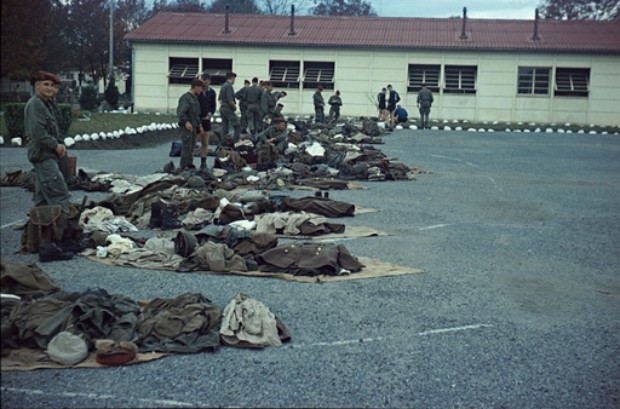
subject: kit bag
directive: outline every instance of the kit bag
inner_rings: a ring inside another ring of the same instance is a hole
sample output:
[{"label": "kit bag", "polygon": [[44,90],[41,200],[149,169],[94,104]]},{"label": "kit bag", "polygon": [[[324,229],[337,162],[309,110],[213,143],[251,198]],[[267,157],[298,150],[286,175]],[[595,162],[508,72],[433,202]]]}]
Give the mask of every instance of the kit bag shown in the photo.
[{"label": "kit bag", "polygon": [[218,153],[214,161],[214,168],[219,168],[224,169],[230,172],[236,172],[240,170],[247,165],[245,161],[238,152],[228,148],[223,148],[218,151]]},{"label": "kit bag", "polygon": [[36,253],[41,243],[53,243],[61,241],[63,237],[65,221],[61,205],[49,205],[47,206],[38,206],[31,209],[28,213],[29,219],[23,231],[21,243],[22,246],[21,251],[24,253]]}]

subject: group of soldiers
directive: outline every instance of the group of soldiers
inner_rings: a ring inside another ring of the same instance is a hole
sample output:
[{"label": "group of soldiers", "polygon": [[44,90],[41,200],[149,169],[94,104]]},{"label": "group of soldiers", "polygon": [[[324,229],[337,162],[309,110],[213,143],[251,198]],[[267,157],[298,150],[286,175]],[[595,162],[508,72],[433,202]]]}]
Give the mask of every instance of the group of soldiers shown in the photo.
[{"label": "group of soldiers", "polygon": [[[217,142],[218,146],[232,146],[240,140],[242,134],[247,135],[258,148],[265,144],[272,144],[282,153],[286,147],[287,134],[286,125],[282,112],[284,106],[280,101],[287,96],[286,91],[275,91],[272,81],[260,81],[256,76],[250,81],[245,79],[243,87],[235,91],[234,86],[237,75],[233,72],[226,72],[226,81],[222,84],[218,97],[211,87],[211,78],[207,73],[191,81],[190,90],[180,97],[177,107],[178,124],[180,129],[182,146],[180,162],[180,169],[193,168],[193,153],[198,137],[201,143],[200,162],[200,169],[206,169],[207,148],[212,136],[212,120],[218,106],[221,119],[221,127],[220,138]],[[323,87],[319,84],[313,98],[317,122],[325,122],[324,108],[325,104],[322,94]],[[336,92],[327,102],[330,106],[329,121],[339,120],[341,103],[340,92]],[[240,116],[236,115],[239,108]]]},{"label": "group of soldiers", "polygon": [[[226,72],[226,80],[222,85],[217,99],[215,92],[211,87],[211,77],[207,74],[203,74],[201,78],[196,78],[192,80],[189,91],[180,97],[177,107],[178,124],[181,130],[182,149],[180,163],[180,169],[193,168],[193,153],[197,137],[201,138],[200,169],[206,168],[207,147],[213,134],[211,122],[218,106],[221,119],[221,140],[217,141],[219,146],[231,146],[238,142],[242,133],[249,135],[253,142],[257,144],[271,140],[274,129],[283,128],[279,123],[285,124],[282,114],[283,105],[279,101],[287,95],[285,91],[273,92],[273,84],[269,81],[261,81],[255,76],[251,81],[246,80],[243,87],[235,92],[234,86],[237,75],[233,72]],[[239,107],[240,116],[236,115]]]},{"label": "group of soldiers", "polygon": [[[313,101],[315,112],[315,122],[320,123],[325,123],[325,116],[324,112],[325,106],[325,102],[323,96],[322,97],[323,85],[319,84],[313,96]],[[329,98],[328,103],[330,106],[329,116],[328,118],[329,122],[337,121],[340,116],[340,109],[342,105],[342,100],[340,96],[340,91],[337,90],[334,95]]]}]

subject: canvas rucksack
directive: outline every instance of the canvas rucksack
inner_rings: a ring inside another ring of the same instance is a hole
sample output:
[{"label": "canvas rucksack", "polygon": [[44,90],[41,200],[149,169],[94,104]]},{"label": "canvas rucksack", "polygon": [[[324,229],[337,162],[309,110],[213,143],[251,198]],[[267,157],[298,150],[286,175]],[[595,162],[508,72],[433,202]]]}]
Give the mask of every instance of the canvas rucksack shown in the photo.
[{"label": "canvas rucksack", "polygon": [[61,241],[64,231],[63,227],[66,221],[60,205],[51,205],[49,206],[40,206],[32,208],[28,213],[29,219],[23,231],[21,243],[22,246],[21,251],[24,253],[36,253],[41,243],[52,243]]}]

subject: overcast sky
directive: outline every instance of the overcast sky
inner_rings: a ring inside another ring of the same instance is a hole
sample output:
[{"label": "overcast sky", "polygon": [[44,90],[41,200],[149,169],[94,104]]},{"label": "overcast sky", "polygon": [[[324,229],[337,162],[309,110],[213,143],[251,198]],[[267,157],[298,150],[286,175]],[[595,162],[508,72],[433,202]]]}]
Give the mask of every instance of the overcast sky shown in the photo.
[{"label": "overcast sky", "polygon": [[[543,0],[365,0],[372,4],[380,17],[442,17],[461,16],[463,7],[467,7],[467,15],[471,18],[510,19],[534,19],[535,9]],[[154,0],[147,0],[151,5]],[[205,1],[208,5],[211,1]]]},{"label": "overcast sky", "polygon": [[380,16],[387,17],[442,17],[461,16],[463,7],[467,7],[467,16],[473,18],[510,19],[534,19],[535,9],[542,1],[538,0],[428,0],[422,1],[418,0],[365,0],[370,2]]}]

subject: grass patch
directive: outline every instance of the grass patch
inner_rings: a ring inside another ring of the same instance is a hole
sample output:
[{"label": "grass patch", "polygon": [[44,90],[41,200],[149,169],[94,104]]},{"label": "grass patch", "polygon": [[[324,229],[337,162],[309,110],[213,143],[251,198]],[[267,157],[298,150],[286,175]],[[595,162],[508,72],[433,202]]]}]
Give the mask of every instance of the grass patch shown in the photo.
[{"label": "grass patch", "polygon": [[100,113],[92,113],[89,120],[85,121],[74,119],[68,131],[69,136],[74,136],[80,134],[87,134],[103,132],[111,132],[129,127],[134,128],[153,123],[172,123],[177,121],[176,116],[164,114],[160,115],[150,114],[122,114]]},{"label": "grass patch", "polygon": [[[159,115],[144,113],[137,114],[103,113],[95,112],[90,115],[90,120],[86,121],[79,120],[74,118],[68,132],[68,136],[105,132],[111,132],[116,131],[130,127],[134,128],[153,123],[173,123],[178,121],[176,115],[164,114]],[[3,114],[0,118],[0,134],[4,135],[8,134],[5,121]]]}]

